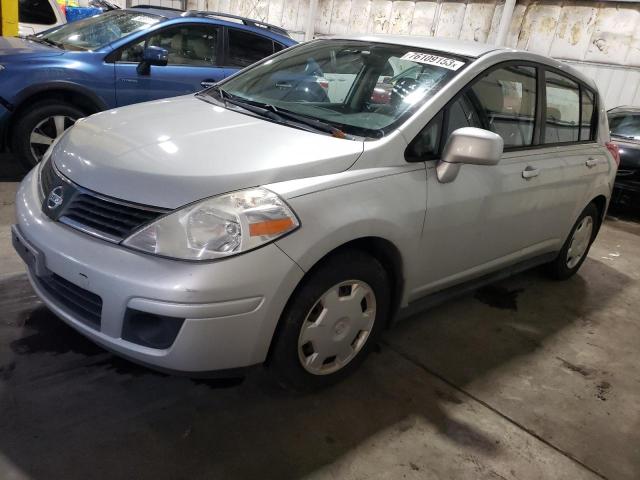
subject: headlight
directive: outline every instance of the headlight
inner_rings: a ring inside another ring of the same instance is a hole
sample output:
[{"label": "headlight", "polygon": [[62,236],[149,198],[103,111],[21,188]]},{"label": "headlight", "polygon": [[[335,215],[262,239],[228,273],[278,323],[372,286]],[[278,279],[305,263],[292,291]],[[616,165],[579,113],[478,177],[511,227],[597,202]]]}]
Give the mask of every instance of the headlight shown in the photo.
[{"label": "headlight", "polygon": [[274,193],[262,188],[254,188],[213,197],[190,205],[168,215],[145,227],[124,240],[123,245],[146,252],[179,259],[194,260],[207,260],[221,258],[252,250],[273,241],[299,227],[299,221],[289,207]]}]

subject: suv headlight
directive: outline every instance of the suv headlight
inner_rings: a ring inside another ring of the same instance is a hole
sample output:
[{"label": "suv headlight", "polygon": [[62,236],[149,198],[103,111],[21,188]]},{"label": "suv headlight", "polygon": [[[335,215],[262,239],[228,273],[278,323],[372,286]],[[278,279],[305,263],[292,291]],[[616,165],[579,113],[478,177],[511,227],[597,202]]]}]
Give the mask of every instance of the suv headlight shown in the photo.
[{"label": "suv headlight", "polygon": [[194,203],[159,219],[133,234],[123,241],[123,245],[142,251],[172,258],[190,260],[208,260],[226,257],[252,250],[269,243],[299,227],[299,220],[282,199],[272,192],[263,188],[254,188],[217,196]]}]

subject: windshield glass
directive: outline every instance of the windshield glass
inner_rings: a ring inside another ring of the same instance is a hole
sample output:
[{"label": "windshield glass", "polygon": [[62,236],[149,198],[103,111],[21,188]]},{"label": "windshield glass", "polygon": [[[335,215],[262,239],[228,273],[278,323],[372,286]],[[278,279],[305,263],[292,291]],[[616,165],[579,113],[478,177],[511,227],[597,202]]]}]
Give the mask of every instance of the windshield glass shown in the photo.
[{"label": "windshield glass", "polygon": [[610,135],[632,138],[636,140],[640,140],[640,115],[635,114],[620,114],[609,118]]},{"label": "windshield glass", "polygon": [[[464,60],[443,52],[433,53],[413,47],[352,41],[318,40],[288,50],[219,85],[232,98],[259,103],[326,122],[351,135],[379,138],[397,126],[448,82],[465,64]],[[208,93],[216,96],[217,89],[211,89]]]},{"label": "windshield glass", "polygon": [[113,11],[64,25],[57,29],[36,36],[36,38],[44,40],[66,49],[75,50],[94,50],[126,36],[134,32],[146,29],[162,20],[162,17],[142,12],[128,11]]}]

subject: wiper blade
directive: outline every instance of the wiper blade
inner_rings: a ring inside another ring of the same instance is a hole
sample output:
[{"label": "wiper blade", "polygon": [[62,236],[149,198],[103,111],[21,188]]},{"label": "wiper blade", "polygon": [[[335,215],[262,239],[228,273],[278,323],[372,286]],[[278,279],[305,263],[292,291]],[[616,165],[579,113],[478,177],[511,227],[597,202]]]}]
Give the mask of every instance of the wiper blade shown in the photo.
[{"label": "wiper blade", "polygon": [[337,138],[346,138],[347,136],[342,130],[327,122],[318,119],[279,108],[274,105],[255,101],[246,100],[245,102],[255,107],[264,109],[288,120],[308,126],[314,129],[328,133]]},{"label": "wiper blade", "polygon": [[263,108],[266,108],[281,116],[285,117],[296,122],[302,123],[315,129],[328,133],[337,138],[346,138],[345,132],[331,124],[314,118],[299,114],[286,110],[281,109],[269,104],[265,104]]},{"label": "wiper blade", "polygon": [[314,130],[328,133],[337,138],[347,138],[347,135],[341,130],[328,123],[316,119],[278,108],[273,105],[240,98],[225,91],[219,86],[214,86],[211,90],[217,93],[221,101],[227,106],[230,104],[239,107],[256,114],[280,123],[288,123],[292,122],[304,125]]},{"label": "wiper blade", "polygon": [[620,138],[631,140],[635,140],[636,138],[637,137],[627,135],[612,133],[610,133],[610,136]]},{"label": "wiper blade", "polygon": [[31,35],[26,37],[28,39],[36,42],[53,46],[63,49],[62,43],[56,42],[52,40],[42,37],[38,37],[35,35]]}]

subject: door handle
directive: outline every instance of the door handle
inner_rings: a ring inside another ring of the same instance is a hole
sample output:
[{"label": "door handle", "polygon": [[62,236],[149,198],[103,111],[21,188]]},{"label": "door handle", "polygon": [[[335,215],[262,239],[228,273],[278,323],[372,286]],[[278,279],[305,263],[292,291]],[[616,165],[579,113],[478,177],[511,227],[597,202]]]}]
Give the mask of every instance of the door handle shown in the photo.
[{"label": "door handle", "polygon": [[522,176],[524,179],[528,179],[539,176],[539,171],[536,167],[527,166],[522,172]]},{"label": "door handle", "polygon": [[585,165],[590,168],[591,168],[597,165],[598,164],[598,160],[590,157],[587,161],[586,159]]},{"label": "door handle", "polygon": [[211,79],[207,79],[202,81],[201,81],[200,85],[204,88],[209,88],[213,86],[216,82],[216,81]]}]

